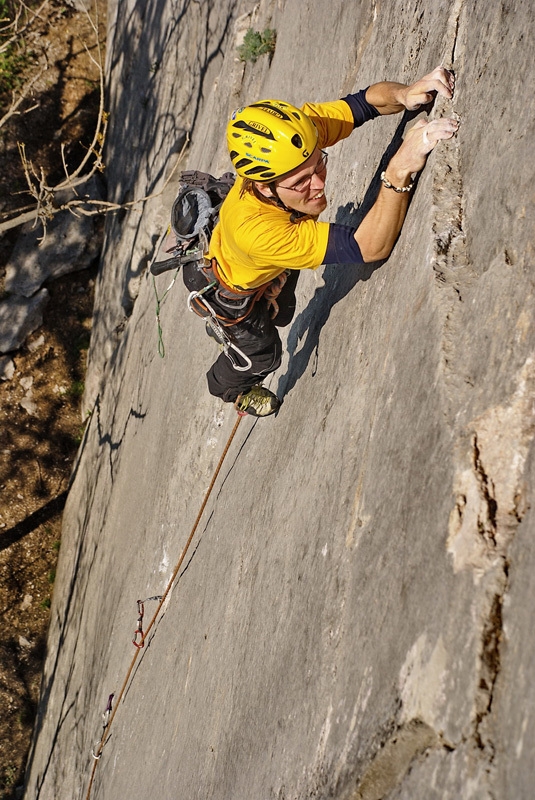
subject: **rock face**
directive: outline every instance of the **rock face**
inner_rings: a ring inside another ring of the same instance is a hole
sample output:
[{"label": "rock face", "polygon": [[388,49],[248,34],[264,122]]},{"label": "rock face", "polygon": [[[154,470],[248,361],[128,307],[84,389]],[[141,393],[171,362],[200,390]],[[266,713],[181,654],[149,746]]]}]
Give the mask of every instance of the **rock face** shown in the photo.
[{"label": "rock face", "polygon": [[28,298],[17,296],[13,296],[0,303],[0,353],[7,353],[18,349],[23,343],[28,335],[38,328],[42,324],[43,316],[43,311],[48,302],[49,296],[47,289],[43,288],[33,296]]},{"label": "rock face", "polygon": [[[535,22],[529,4],[515,0],[483,5],[470,0],[382,4],[222,1],[218,4],[110,2],[109,77],[111,125],[107,170],[111,200],[145,196],[162,187],[188,130],[192,138],[186,166],[220,174],[229,168],[222,136],[231,109],[265,95],[297,102],[333,99],[385,78],[410,82],[442,62],[456,71],[454,100],[437,102],[431,115],[457,113],[463,121],[458,136],[429,155],[395,251],[381,268],[328,267],[300,278],[298,314],[286,334],[286,360],[269,385],[285,399],[277,419],[242,421],[178,578],[132,674],[90,788],[95,800],[158,795],[161,799],[333,798],[344,800],[503,800],[532,797],[535,732],[534,636],[532,630],[535,564],[533,504],[535,411],[534,310],[533,101],[529,91]],[[93,409],[67,504],[38,722],[28,765],[26,799],[59,800],[86,797],[107,697],[119,691],[132,659],[138,600],[164,593],[236,419],[234,410],[209,397],[203,375],[217,352],[198,319],[185,311],[185,289],[177,282],[160,311],[166,358],[158,356],[153,282],[144,271],[156,238],[164,230],[177,183],[174,178],[160,197],[109,223],[95,315],[87,407]],[[401,118],[379,118],[330,151],[327,220],[351,223],[376,176]],[[277,52],[244,67],[234,50],[248,26],[277,29]],[[161,298],[172,279],[162,275],[155,284]],[[146,623],[156,605],[146,601]]]}]

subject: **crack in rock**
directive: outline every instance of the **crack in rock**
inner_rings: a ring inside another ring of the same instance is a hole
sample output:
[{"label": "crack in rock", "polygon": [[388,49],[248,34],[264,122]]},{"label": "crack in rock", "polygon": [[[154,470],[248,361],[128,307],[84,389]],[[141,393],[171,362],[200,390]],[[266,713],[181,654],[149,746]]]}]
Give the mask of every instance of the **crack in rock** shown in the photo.
[{"label": "crack in rock", "polygon": [[[524,468],[530,445],[535,434],[535,360],[529,357],[520,373],[517,389],[508,403],[487,410],[469,425],[469,453],[460,455],[460,462],[471,462],[468,468],[459,468],[454,481],[456,504],[450,516],[447,548],[453,557],[454,571],[472,568],[479,577],[506,556],[508,547],[528,507],[526,488],[523,478]],[[466,447],[462,441],[460,447]]]},{"label": "crack in rock", "polygon": [[477,432],[472,438],[474,472],[479,482],[480,492],[486,506],[486,526],[481,526],[480,532],[483,536],[487,535],[491,545],[495,548],[497,544],[496,537],[496,523],[497,503],[495,497],[495,489],[493,481],[486,474],[481,460],[480,451],[478,445]]},{"label": "crack in rock", "polygon": [[484,761],[488,773],[493,765],[496,748],[494,742],[493,697],[501,666],[501,649],[503,642],[503,603],[509,584],[508,551],[517,529],[529,506],[524,476],[525,463],[535,434],[535,361],[530,357],[519,373],[516,390],[507,403],[489,409],[471,422],[460,448],[465,448],[459,455],[460,463],[454,485],[456,504],[450,516],[447,550],[452,554],[454,571],[472,570],[478,591],[475,601],[480,628],[480,642],[477,679],[472,726],[472,738]]},{"label": "crack in rock", "polygon": [[453,143],[444,143],[442,152],[437,153],[437,167],[434,173],[432,194],[434,207],[434,221],[433,225],[434,251],[432,259],[432,266],[439,287],[451,286],[460,298],[461,288],[466,278],[473,274],[469,266],[466,249],[466,236],[464,228],[463,187],[460,166],[460,159],[458,145]]},{"label": "crack in rock", "polygon": [[[432,265],[439,287],[451,286],[460,297],[461,285],[474,274],[467,258],[462,173],[460,146],[458,137],[442,142],[433,155],[433,174],[432,197],[434,216],[433,232],[434,242]],[[460,26],[460,17],[464,0],[456,0],[451,10],[446,37],[446,41],[451,41],[451,59],[449,67],[454,70],[456,52]],[[431,117],[455,116],[454,106],[455,96],[450,100],[437,96]]]},{"label": "crack in rock", "polygon": [[450,14],[450,18],[448,24],[448,39],[452,38],[453,40],[451,48],[451,63],[454,64],[455,62],[459,33],[460,19],[462,8],[464,4],[464,0],[455,0],[455,1]]},{"label": "crack in rock", "polygon": [[484,623],[481,643],[479,681],[476,697],[476,712],[473,735],[477,747],[484,752],[486,759],[491,765],[494,761],[495,749],[493,738],[491,714],[495,687],[500,672],[501,662],[501,646],[503,638],[503,601],[508,585],[508,565],[505,563],[500,589],[492,598],[487,618]]}]

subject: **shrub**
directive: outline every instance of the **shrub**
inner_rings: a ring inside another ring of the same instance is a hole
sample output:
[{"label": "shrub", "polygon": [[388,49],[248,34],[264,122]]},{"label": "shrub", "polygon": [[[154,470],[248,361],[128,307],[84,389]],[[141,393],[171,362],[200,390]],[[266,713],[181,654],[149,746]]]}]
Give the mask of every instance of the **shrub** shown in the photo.
[{"label": "shrub", "polygon": [[249,28],[245,35],[243,42],[237,49],[240,60],[246,62],[250,61],[255,63],[259,57],[264,54],[270,54],[271,57],[274,52],[276,45],[276,31],[267,27],[262,33],[251,28]]}]

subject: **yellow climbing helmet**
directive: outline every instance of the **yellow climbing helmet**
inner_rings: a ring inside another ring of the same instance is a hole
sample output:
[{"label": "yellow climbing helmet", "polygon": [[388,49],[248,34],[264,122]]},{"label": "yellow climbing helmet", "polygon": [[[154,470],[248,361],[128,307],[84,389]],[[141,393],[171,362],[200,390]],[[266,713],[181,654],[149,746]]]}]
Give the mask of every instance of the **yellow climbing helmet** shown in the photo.
[{"label": "yellow climbing helmet", "polygon": [[238,174],[242,177],[261,182],[269,182],[289,172],[304,163],[311,155],[317,144],[318,132],[312,120],[302,111],[289,103],[278,100],[264,100],[239,109],[233,113],[227,127],[227,141],[230,157]]}]

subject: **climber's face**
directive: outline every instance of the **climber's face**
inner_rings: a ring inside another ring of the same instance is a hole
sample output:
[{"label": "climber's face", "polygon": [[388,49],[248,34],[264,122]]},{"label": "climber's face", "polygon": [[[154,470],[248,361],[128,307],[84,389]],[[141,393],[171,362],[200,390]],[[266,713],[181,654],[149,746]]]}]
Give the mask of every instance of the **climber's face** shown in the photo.
[{"label": "climber's face", "polygon": [[[318,216],[327,206],[325,195],[325,185],[327,169],[327,154],[317,148],[307,161],[276,182],[277,195],[287,208],[312,216]],[[273,196],[269,185],[256,183],[257,187],[262,194],[267,197]]]}]

